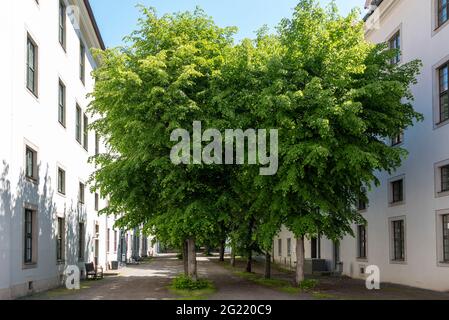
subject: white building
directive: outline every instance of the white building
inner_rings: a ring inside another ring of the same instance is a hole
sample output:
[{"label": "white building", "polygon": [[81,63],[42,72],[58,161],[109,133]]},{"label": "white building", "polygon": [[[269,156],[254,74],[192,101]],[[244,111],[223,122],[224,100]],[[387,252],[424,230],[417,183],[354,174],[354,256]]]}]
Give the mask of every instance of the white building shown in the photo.
[{"label": "white building", "polygon": [[0,111],[0,299],[14,298],[60,285],[65,266],[75,264],[84,270],[84,263],[96,262],[106,270],[111,261],[128,260],[133,256],[145,256],[148,252],[147,240],[134,236],[135,232],[121,232],[114,228],[114,219],[98,215],[98,210],[107,205],[107,201],[100,196],[90,193],[87,181],[94,168],[88,162],[88,158],[104,148],[95,133],[87,130],[87,124],[92,121],[86,113],[89,100],[85,97],[93,88],[94,83],[90,75],[97,63],[90,52],[91,48],[105,49],[88,0],[3,0],[0,12],[0,29],[2,33],[2,49],[0,53],[0,90],[2,98]]},{"label": "white building", "polygon": [[[373,190],[369,195],[369,203],[366,208],[361,210],[368,223],[366,227],[353,226],[357,239],[347,236],[338,246],[325,239],[306,243],[306,257],[320,257],[327,260],[328,270],[333,271],[340,260],[343,264],[343,274],[356,278],[364,278],[364,269],[370,265],[377,265],[380,269],[382,282],[389,282],[442,291],[449,291],[449,115],[448,92],[449,30],[449,0],[377,0],[367,1],[367,5],[374,4],[367,17],[366,24],[366,38],[374,43],[387,42],[392,46],[401,48],[402,53],[397,62],[402,63],[417,59],[422,60],[424,66],[418,79],[419,83],[413,88],[416,110],[425,116],[425,121],[417,124],[392,142],[409,150],[409,155],[397,172],[391,176],[385,173],[380,174],[381,186]],[[295,242],[290,232],[283,230],[274,242],[274,255],[277,262],[295,265]]]}]

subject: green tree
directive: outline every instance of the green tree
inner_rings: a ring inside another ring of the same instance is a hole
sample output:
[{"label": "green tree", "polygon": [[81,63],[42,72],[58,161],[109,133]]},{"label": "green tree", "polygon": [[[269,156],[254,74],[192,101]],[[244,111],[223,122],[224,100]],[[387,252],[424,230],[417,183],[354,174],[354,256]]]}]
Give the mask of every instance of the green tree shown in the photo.
[{"label": "green tree", "polygon": [[107,214],[122,214],[117,224],[124,228],[131,228],[143,224],[146,232],[155,234],[159,240],[171,245],[184,248],[185,270],[187,275],[196,280],[196,244],[206,239],[217,230],[218,215],[221,211],[220,204],[221,191],[226,189],[225,168],[220,166],[186,165],[174,165],[170,160],[170,153],[174,143],[169,139],[173,130],[181,128],[192,132],[193,121],[200,120],[210,127],[216,127],[211,116],[210,101],[213,97],[209,93],[210,79],[218,72],[223,61],[222,55],[233,43],[234,28],[220,28],[198,8],[194,13],[185,12],[158,17],[154,10],[141,7],[143,16],[139,21],[139,29],[127,38],[128,46],[97,53],[102,63],[94,73],[96,83],[90,111],[99,118],[90,126],[103,137],[110,148],[107,153],[93,158],[98,170],[92,175],[93,188],[110,197],[109,207],[102,211]]},{"label": "green tree", "polygon": [[[407,154],[406,150],[391,146],[390,139],[423,117],[413,110],[410,86],[414,84],[420,67],[420,61],[414,61],[401,65],[392,65],[390,61],[397,51],[387,49],[387,45],[373,45],[364,40],[364,27],[356,10],[345,17],[339,16],[334,2],[325,10],[314,0],[300,0],[291,19],[285,19],[279,24],[277,35],[268,35],[264,29],[260,31],[256,40],[245,40],[233,49],[222,69],[216,84],[220,93],[215,100],[218,110],[224,110],[248,128],[279,129],[279,169],[277,175],[270,177],[260,177],[253,174],[245,189],[253,191],[250,208],[256,203],[264,203],[266,212],[279,215],[273,220],[267,219],[268,225],[260,225],[260,233],[267,235],[277,228],[278,220],[282,221],[294,234],[297,239],[297,264],[296,281],[298,285],[304,278],[304,238],[322,235],[337,241],[347,234],[352,234],[352,224],[365,222],[354,208],[356,201],[364,196],[361,190],[379,184],[375,172],[384,170],[390,172],[396,169]],[[265,226],[269,232],[263,233]],[[239,174],[248,174],[241,170]]]}]

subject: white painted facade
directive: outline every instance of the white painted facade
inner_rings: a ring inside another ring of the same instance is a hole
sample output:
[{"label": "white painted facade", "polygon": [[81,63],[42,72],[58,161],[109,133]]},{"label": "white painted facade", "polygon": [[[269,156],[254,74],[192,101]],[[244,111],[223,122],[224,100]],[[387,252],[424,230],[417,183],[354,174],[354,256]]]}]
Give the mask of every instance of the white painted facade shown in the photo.
[{"label": "white painted facade", "polygon": [[[94,169],[87,159],[95,154],[95,133],[90,131],[88,152],[75,138],[76,103],[81,107],[83,115],[90,101],[85,96],[92,91],[94,84],[90,74],[97,64],[88,49],[102,47],[101,37],[95,27],[95,21],[89,13],[88,1],[80,0],[65,0],[66,6],[75,5],[79,10],[80,31],[66,14],[66,49],[62,47],[58,39],[59,0],[3,0],[0,12],[0,28],[2,36],[2,49],[0,53],[0,92],[3,100],[0,106],[0,299],[9,299],[40,291],[60,285],[65,266],[75,264],[84,269],[84,262],[93,262],[96,255],[99,264],[106,270],[111,261],[117,261],[121,234],[130,241],[134,232],[121,233],[114,228],[114,218],[97,215],[95,208],[95,196],[90,192],[87,180]],[[33,95],[26,87],[27,35],[31,36],[38,48],[38,96]],[[24,218],[26,207],[35,211],[34,227],[36,235],[33,241],[33,263],[25,263],[24,252]],[[37,152],[37,180],[33,181],[25,177],[25,151],[27,145]],[[58,86],[60,79],[66,87],[66,128],[58,122]],[[57,225],[58,218],[64,218],[64,249],[62,261],[57,261],[56,249]],[[80,79],[80,38],[86,48],[85,85]],[[66,170],[65,195],[59,194],[57,183],[58,167]],[[86,184],[84,205],[78,202],[79,182]],[[81,249],[78,241],[80,236],[79,222],[84,223],[84,242]],[[151,243],[146,249],[140,237],[141,246],[137,250],[140,256],[147,256]],[[107,205],[107,200],[99,198],[99,210]],[[132,257],[131,243],[126,252],[126,261]],[[109,249],[106,248],[109,229]],[[82,249],[84,258],[78,259]],[[100,144],[100,152],[105,147]],[[117,234],[115,242],[114,230]]]},{"label": "white painted facade", "polygon": [[[417,85],[413,87],[415,109],[424,115],[425,120],[408,129],[405,133],[402,146],[409,151],[409,156],[395,174],[379,173],[381,186],[372,190],[369,194],[369,204],[363,215],[367,221],[367,259],[357,259],[357,239],[347,236],[340,244],[340,260],[343,264],[343,274],[356,278],[364,278],[363,269],[369,265],[377,265],[380,269],[382,282],[388,282],[441,291],[449,291],[449,263],[443,263],[443,234],[442,215],[449,214],[449,193],[440,193],[439,167],[449,163],[449,130],[448,121],[438,124],[439,98],[438,88],[439,84],[437,70],[449,60],[449,21],[437,28],[437,0],[383,0],[367,21],[366,39],[375,43],[386,42],[399,30],[401,37],[402,63],[417,59],[423,60],[423,67]],[[396,219],[403,219],[405,228],[405,260],[400,262],[392,261],[392,222]],[[293,265],[296,260],[293,236],[287,230],[283,230],[274,240],[274,259],[281,263],[289,260],[287,253],[287,239],[292,238],[292,255]],[[397,177],[404,177],[404,201],[398,205],[390,205],[391,190],[390,182]],[[324,238],[321,242],[321,257],[327,259],[331,271],[335,262],[333,244]],[[280,238],[283,245],[282,256],[278,255],[278,242]],[[310,242],[306,241],[306,258],[310,256]]]}]

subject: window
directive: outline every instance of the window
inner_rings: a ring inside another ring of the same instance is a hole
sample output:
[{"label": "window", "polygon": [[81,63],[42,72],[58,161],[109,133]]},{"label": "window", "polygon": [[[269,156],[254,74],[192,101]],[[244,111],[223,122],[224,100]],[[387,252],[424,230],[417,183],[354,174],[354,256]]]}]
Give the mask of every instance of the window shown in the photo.
[{"label": "window", "polygon": [[449,165],[447,165],[440,168],[441,174],[441,192],[448,192],[449,190]]},{"label": "window", "polygon": [[65,228],[64,219],[62,218],[58,218],[57,225],[57,261],[60,262],[64,260],[64,240]]},{"label": "window", "polygon": [[404,198],[403,195],[403,179],[402,179],[395,181],[391,182],[392,197],[392,201],[391,201],[393,204],[402,202]]},{"label": "window", "polygon": [[443,217],[442,215],[443,223],[443,261],[447,263],[448,261],[449,263],[449,215],[444,215]]},{"label": "window", "polygon": [[64,170],[60,168],[58,168],[58,193],[65,195],[65,187],[66,175]]},{"label": "window", "polygon": [[37,64],[38,58],[38,47],[34,42],[28,34],[27,43],[27,87],[37,98],[38,94],[38,68]]},{"label": "window", "polygon": [[449,63],[440,68],[438,74],[439,72],[439,107],[440,123],[449,120],[449,93],[448,89],[449,83],[449,74],[448,70],[449,66]]},{"label": "window", "polygon": [[35,263],[34,256],[34,247],[35,229],[34,225],[35,213],[34,211],[29,209],[25,209],[24,224],[24,264],[30,264]]},{"label": "window", "polygon": [[95,193],[95,202],[94,207],[95,211],[98,211],[99,209],[99,197],[98,193]]},{"label": "window", "polygon": [[99,136],[97,132],[95,132],[95,155],[99,155],[100,151],[99,152],[100,146],[100,140]]},{"label": "window", "polygon": [[114,252],[118,251],[117,250],[117,232],[118,231],[114,230]]},{"label": "window", "polygon": [[81,109],[78,104],[77,106],[76,104],[76,139],[80,144],[81,142],[81,129],[82,125],[81,121]]},{"label": "window", "polygon": [[278,239],[278,256],[282,256],[282,239]]},{"label": "window", "polygon": [[287,241],[287,254],[290,258],[292,252],[291,251],[291,238],[288,238]]},{"label": "window", "polygon": [[33,180],[37,180],[38,179],[37,168],[37,152],[27,146],[26,149],[26,160],[25,173],[26,177]]},{"label": "window", "polygon": [[63,1],[64,0],[60,0],[59,5],[59,41],[61,45],[65,50],[66,47],[66,7]]},{"label": "window", "polygon": [[404,224],[404,220],[395,220],[397,221],[392,221],[392,229],[393,247],[393,251],[392,260],[395,261],[405,261],[405,239]]},{"label": "window", "polygon": [[366,245],[367,241],[366,232],[366,226],[360,224],[357,228],[357,244],[358,242],[357,251],[357,258],[362,259],[366,259],[367,255],[367,249]]},{"label": "window", "polygon": [[84,204],[85,202],[85,186],[84,184],[80,182],[79,185],[79,203]]},{"label": "window", "polygon": [[61,125],[65,127],[66,125],[66,88],[62,81],[59,81],[59,85],[58,112],[58,120]]},{"label": "window", "polygon": [[81,41],[80,42],[80,80],[81,80],[84,85],[85,83],[85,48]]},{"label": "window", "polygon": [[449,13],[449,9],[448,0],[437,0],[438,2],[438,27],[442,25],[446,22],[448,21]]},{"label": "window", "polygon": [[84,261],[84,244],[85,230],[84,223],[79,223],[78,226],[78,257],[79,261]]},{"label": "window", "polygon": [[404,135],[402,131],[401,133],[400,133],[392,138],[391,144],[392,146],[401,145],[399,144],[403,143]]},{"label": "window", "polygon": [[401,43],[400,35],[400,31],[398,31],[389,41],[389,48],[392,49],[397,49],[398,51],[391,61],[392,64],[396,64],[400,62],[401,58],[401,51],[400,53],[401,46],[400,41]]},{"label": "window", "polygon": [[108,227],[107,232],[107,233],[106,237],[107,235],[106,248],[106,252],[109,253],[110,247],[110,230]]},{"label": "window", "polygon": [[88,118],[85,114],[84,116],[84,120],[83,137],[83,145],[86,151],[87,149],[88,151],[88,127],[89,123]]}]

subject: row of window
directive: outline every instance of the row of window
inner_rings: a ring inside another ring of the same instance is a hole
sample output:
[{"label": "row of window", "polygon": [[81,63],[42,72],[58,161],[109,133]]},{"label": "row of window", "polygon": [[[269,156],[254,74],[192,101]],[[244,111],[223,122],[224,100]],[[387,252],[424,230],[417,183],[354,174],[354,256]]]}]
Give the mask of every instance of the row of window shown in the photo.
[{"label": "row of window", "polygon": [[[449,165],[446,160],[443,164],[439,164],[435,166],[435,179],[437,180],[436,189],[436,196],[444,196],[449,195]],[[389,205],[399,205],[404,203],[405,199],[405,178],[401,177],[402,178],[396,178],[389,182],[389,195],[388,199]],[[357,203],[357,209],[360,211],[365,211],[367,208],[367,204],[364,199],[360,199]]]},{"label": "row of window", "polygon": [[[394,262],[406,262],[406,241],[405,222],[405,218],[398,218],[390,221],[390,233],[391,255],[390,260]],[[439,221],[438,222],[442,230],[441,235],[441,239],[439,239],[439,243],[441,243],[442,252],[439,258],[442,263],[449,263],[449,214],[446,214],[438,216]],[[367,259],[367,234],[365,225],[361,225],[357,227],[357,259]]]},{"label": "row of window", "polygon": [[[438,86],[438,117],[436,120],[436,125],[440,125],[449,121],[449,61],[444,63],[437,68]],[[400,63],[401,59],[401,32],[399,29],[388,41],[390,49],[398,49],[396,55],[392,58],[391,63],[396,64]],[[439,20],[441,24],[448,22],[448,7],[447,0],[439,0]],[[402,132],[391,139],[392,146],[398,145],[402,143],[404,138],[404,133]]]},{"label": "row of window", "polygon": [[[37,153],[38,152],[31,148],[28,144],[25,148],[25,156],[26,160],[25,167],[25,177],[35,182],[39,181],[38,180]],[[66,172],[63,168],[59,167],[57,169],[57,190],[59,194],[65,196],[66,194]],[[78,201],[81,205],[85,203],[85,185],[83,182],[79,182],[78,193]],[[95,192],[95,211],[99,211],[99,195]]]},{"label": "row of window", "polygon": [[[39,60],[39,49],[36,43],[28,33],[27,40],[26,78],[26,86],[31,93],[38,98],[39,94],[39,75],[39,68],[38,64]],[[75,135],[78,142],[83,145],[86,150],[88,149],[88,117],[82,113],[81,109],[77,103],[76,108],[76,120],[75,124],[76,130]],[[58,95],[58,122],[64,127],[66,127],[66,87],[60,78],[59,82]],[[64,50],[66,49],[66,4],[61,0],[59,6],[59,41]],[[85,46],[80,38],[79,51],[79,77],[82,83],[85,84],[86,52]]]},{"label": "row of window", "polygon": [[[390,260],[393,262],[406,262],[406,243],[405,218],[396,218],[391,220],[390,221]],[[449,214],[438,215],[438,224],[441,229],[441,234],[438,232],[439,240],[439,244],[441,244],[441,253],[439,258],[441,263],[449,264]],[[368,259],[368,244],[367,229],[365,225],[359,225],[356,230],[357,248],[357,259],[364,260]],[[311,258],[320,258],[320,239],[314,238],[311,241]],[[283,240],[278,238],[278,256],[282,258],[283,252]],[[287,256],[291,257],[291,238],[287,238]]]},{"label": "row of window", "polygon": [[[37,211],[32,209],[26,208],[24,212],[24,265],[33,265],[37,263],[37,251],[36,253],[38,232],[37,219]],[[65,219],[61,217],[57,217],[56,236],[56,261],[61,264],[65,259],[65,250],[66,232]],[[81,262],[85,260],[85,223],[81,221],[78,225],[78,260]],[[99,225],[95,223],[95,246],[94,255],[95,263],[98,263],[98,247]],[[106,252],[109,253],[110,243],[110,234],[111,230],[107,228]],[[117,252],[118,247],[117,236],[117,231],[113,229],[114,237],[114,252]]]}]

